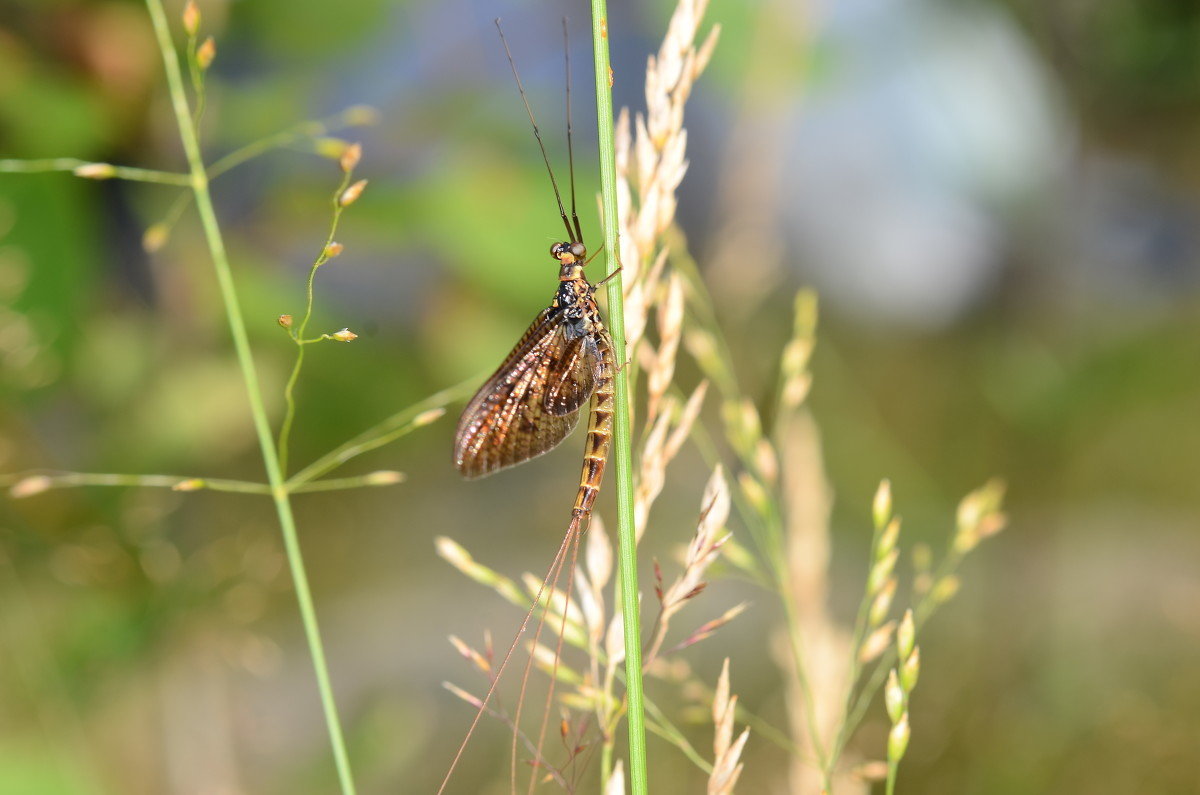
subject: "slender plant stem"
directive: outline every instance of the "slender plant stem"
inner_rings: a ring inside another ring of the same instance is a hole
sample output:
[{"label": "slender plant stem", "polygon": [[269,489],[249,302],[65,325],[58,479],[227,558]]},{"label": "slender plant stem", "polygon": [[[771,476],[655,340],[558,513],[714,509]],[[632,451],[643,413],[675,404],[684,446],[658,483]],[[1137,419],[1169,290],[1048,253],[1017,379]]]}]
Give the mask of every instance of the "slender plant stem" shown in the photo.
[{"label": "slender plant stem", "polygon": [[784,579],[777,584],[784,609],[788,632],[789,644],[795,669],[796,680],[804,701],[804,714],[813,752],[822,771],[827,769],[827,756],[821,742],[820,734],[815,715],[815,703],[812,686],[808,678],[799,626],[799,617],[791,593],[790,580]]},{"label": "slender plant stem", "polygon": [[290,433],[295,419],[296,407],[294,392],[304,363],[305,347],[308,343],[322,339],[330,339],[329,335],[324,335],[316,340],[304,340],[304,334],[313,314],[314,296],[314,282],[318,270],[330,257],[330,246],[333,242],[344,207],[340,199],[348,187],[352,174],[352,170],[346,170],[332,199],[333,211],[331,223],[321,250],[311,266],[306,283],[306,296],[305,311],[295,331],[288,330],[297,345],[297,353],[293,368],[284,390],[286,409],[279,434],[277,447],[281,471],[286,477],[288,466]]},{"label": "slender plant stem", "polygon": [[622,278],[619,273],[618,220],[613,109],[612,102],[606,0],[591,0],[594,63],[607,289],[609,319],[618,369],[615,378],[614,447],[613,451],[618,523],[619,573],[624,630],[630,785],[633,795],[644,795],[648,792],[641,654],[641,643],[635,534],[629,379],[625,364],[627,359],[625,334]]},{"label": "slender plant stem", "polygon": [[185,211],[194,199],[194,193],[191,191],[181,191],[172,202],[159,224],[165,233],[169,233],[180,219]]},{"label": "slender plant stem", "polygon": [[600,792],[608,792],[610,779],[613,765],[613,755],[614,743],[609,739],[607,731],[602,739],[601,746],[601,761],[600,765],[601,781]]},{"label": "slender plant stem", "polygon": [[682,732],[671,722],[657,705],[651,699],[646,699],[646,710],[652,718],[647,724],[648,728],[654,733],[676,746],[685,756],[707,775],[711,775],[713,768],[712,764],[702,757],[688,741]]},{"label": "slender plant stem", "polygon": [[199,137],[200,124],[204,114],[206,103],[206,96],[204,74],[197,59],[197,52],[198,42],[196,33],[189,33],[188,42],[185,52],[185,59],[187,63],[195,98],[195,109],[192,115],[192,123]]},{"label": "slender plant stem", "polygon": [[210,178],[215,178],[244,163],[275,148],[280,148],[305,139],[319,136],[349,127],[373,123],[374,110],[365,106],[354,106],[331,116],[316,120],[297,123],[285,129],[249,143],[225,155],[214,162],[208,169]]},{"label": "slender plant stem", "polygon": [[85,167],[102,168],[108,171],[104,177],[85,173],[76,175],[95,179],[114,178],[126,180],[180,186],[192,186],[192,178],[190,174],[177,173],[100,163],[74,158],[27,159],[0,159],[0,172],[13,173],[34,173],[60,171],[73,171]]},{"label": "slender plant stem", "polygon": [[92,486],[109,487],[137,487],[168,488],[181,491],[207,490],[264,495],[270,494],[270,488],[266,483],[216,478],[203,478],[175,475],[67,472],[59,471],[41,471],[0,477],[0,485],[11,485],[19,494],[23,486],[32,490],[28,494],[35,494],[49,489]]},{"label": "slender plant stem", "polygon": [[390,472],[370,473],[366,475],[338,478],[308,482],[289,489],[293,494],[343,490],[365,487],[372,487],[392,485],[403,483],[406,478],[401,472]]},{"label": "slender plant stem", "polygon": [[[52,489],[82,487],[118,487],[163,488],[187,492],[204,490],[268,496],[272,494],[272,487],[266,483],[219,478],[205,478],[175,475],[67,472],[56,471],[0,476],[0,486],[11,486],[11,496],[18,498],[32,496]],[[403,474],[389,471],[335,479],[305,481],[294,485],[285,484],[288,492],[294,494],[394,485],[405,482]]]},{"label": "slender plant stem", "polygon": [[467,396],[477,387],[481,377],[475,376],[469,380],[440,391],[393,415],[322,456],[292,476],[287,482],[288,488],[294,491],[299,487],[339,467],[351,459],[389,443],[419,427],[434,421],[444,415],[444,405]]},{"label": "slender plant stem", "polygon": [[658,724],[655,720],[647,721],[647,727],[650,732],[677,747],[686,758],[707,775],[711,775],[713,770],[712,763],[705,760],[683,736],[675,733],[666,727]]},{"label": "slender plant stem", "polygon": [[189,110],[179,63],[161,0],[145,0],[161,53],[180,135],[190,168],[192,187],[211,256],[239,365],[245,382],[253,420],[279,521],[307,640],[314,666],[319,691],[341,788],[343,795],[353,795],[355,790],[326,663],[315,611],[305,571],[289,497],[275,451],[271,432],[260,390],[246,330],[225,249],[209,191],[207,177],[196,133]]}]

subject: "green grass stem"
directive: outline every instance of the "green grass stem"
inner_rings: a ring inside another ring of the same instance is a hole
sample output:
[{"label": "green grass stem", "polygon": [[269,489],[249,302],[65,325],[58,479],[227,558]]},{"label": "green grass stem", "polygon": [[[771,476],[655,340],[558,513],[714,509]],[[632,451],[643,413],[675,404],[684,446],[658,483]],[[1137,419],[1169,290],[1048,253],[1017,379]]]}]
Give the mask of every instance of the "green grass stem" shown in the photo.
[{"label": "green grass stem", "polygon": [[77,174],[77,176],[95,179],[106,179],[111,178],[184,187],[193,185],[191,174],[177,173],[102,163],[73,158],[25,159],[0,159],[0,172],[9,173],[36,173],[60,171],[75,171],[82,168],[102,169],[103,176],[96,174]]},{"label": "green grass stem", "polygon": [[629,779],[633,795],[647,795],[647,768],[641,657],[641,638],[635,533],[629,378],[625,364],[627,360],[624,318],[622,277],[619,273],[618,214],[616,189],[615,132],[612,103],[606,0],[591,0],[591,14],[598,134],[609,323],[618,368],[615,377],[615,404],[612,460],[617,504],[617,527],[619,554],[618,572],[624,627],[626,658],[627,729],[629,746]]},{"label": "green grass stem", "polygon": [[[0,476],[0,486],[8,486],[13,498],[26,498],[53,489],[83,487],[112,487],[167,488],[175,491],[188,492],[203,490],[269,496],[273,494],[271,484],[233,479],[156,474],[99,473],[60,471],[34,471]],[[405,481],[402,473],[385,470],[355,476],[284,484],[289,494],[297,494],[396,485]]]},{"label": "green grass stem", "polygon": [[163,61],[173,108],[189,167],[195,200],[213,264],[239,365],[245,384],[255,428],[281,529],[307,641],[312,659],[342,794],[353,795],[355,790],[321,641],[317,619],[300,550],[292,508],[277,457],[242,314],[223,240],[208,187],[208,179],[186,95],[178,58],[161,0],[145,0]]}]

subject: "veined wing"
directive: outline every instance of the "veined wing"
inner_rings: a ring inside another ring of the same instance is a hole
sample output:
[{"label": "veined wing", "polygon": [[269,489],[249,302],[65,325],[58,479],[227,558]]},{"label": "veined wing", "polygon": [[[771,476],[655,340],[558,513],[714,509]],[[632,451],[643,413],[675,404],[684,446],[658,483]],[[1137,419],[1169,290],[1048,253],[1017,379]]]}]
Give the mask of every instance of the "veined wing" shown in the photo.
[{"label": "veined wing", "polygon": [[563,356],[563,365],[551,373],[545,392],[544,401],[546,410],[555,415],[560,415],[576,412],[588,401],[595,389],[598,376],[603,365],[599,349],[592,334],[587,333],[569,340]]},{"label": "veined wing", "polygon": [[562,313],[558,308],[551,306],[541,311],[511,350],[502,363],[476,394],[471,403],[484,392],[487,386],[493,382],[512,366],[515,362],[529,352],[530,348],[539,343],[546,334],[561,324]]},{"label": "veined wing", "polygon": [[[497,371],[479,390],[464,410],[455,436],[455,465],[465,477],[476,478],[519,463],[551,450],[568,435],[578,421],[578,409],[594,389],[594,380],[582,400],[562,386],[558,391],[566,400],[577,401],[574,409],[558,412],[550,411],[546,401],[548,384],[576,384],[585,379],[568,371],[588,364],[588,356],[580,350],[585,346],[582,337],[568,339],[560,310],[551,307],[541,313]],[[567,405],[561,400],[555,406]]]}]

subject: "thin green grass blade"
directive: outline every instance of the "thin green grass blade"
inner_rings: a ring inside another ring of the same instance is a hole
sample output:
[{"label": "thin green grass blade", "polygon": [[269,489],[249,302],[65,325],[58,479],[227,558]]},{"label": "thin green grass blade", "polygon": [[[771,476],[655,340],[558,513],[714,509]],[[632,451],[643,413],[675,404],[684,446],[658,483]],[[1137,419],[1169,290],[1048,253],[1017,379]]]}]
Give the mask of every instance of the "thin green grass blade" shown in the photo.
[{"label": "thin green grass blade", "polygon": [[631,440],[630,397],[625,334],[622,278],[619,274],[618,220],[613,109],[611,90],[606,0],[591,0],[591,13],[604,235],[609,324],[614,344],[614,354],[619,367],[615,379],[615,398],[613,459],[618,517],[619,576],[626,650],[627,731],[629,742],[629,772],[632,794],[647,794],[647,772],[641,655],[641,633],[638,593]]}]

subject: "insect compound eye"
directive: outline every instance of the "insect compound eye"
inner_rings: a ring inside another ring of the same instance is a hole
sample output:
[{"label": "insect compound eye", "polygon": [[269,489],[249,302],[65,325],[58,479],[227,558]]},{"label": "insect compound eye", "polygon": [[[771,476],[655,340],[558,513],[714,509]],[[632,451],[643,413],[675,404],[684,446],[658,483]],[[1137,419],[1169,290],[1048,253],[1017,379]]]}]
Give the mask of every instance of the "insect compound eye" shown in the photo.
[{"label": "insect compound eye", "polygon": [[563,243],[554,243],[550,248],[550,256],[555,259],[560,259],[563,252],[566,250],[567,244]]},{"label": "insect compound eye", "polygon": [[570,245],[570,250],[573,256],[577,259],[583,259],[586,255],[586,247],[581,242],[575,242]]}]

